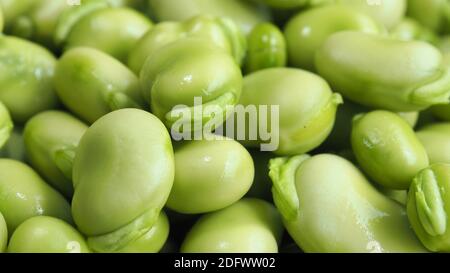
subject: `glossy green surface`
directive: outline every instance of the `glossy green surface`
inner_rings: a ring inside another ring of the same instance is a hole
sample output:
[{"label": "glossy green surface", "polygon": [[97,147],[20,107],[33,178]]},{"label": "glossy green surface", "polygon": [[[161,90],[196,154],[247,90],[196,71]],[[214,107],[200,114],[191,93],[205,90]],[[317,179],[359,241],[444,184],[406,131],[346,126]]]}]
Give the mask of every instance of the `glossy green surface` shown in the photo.
[{"label": "glossy green surface", "polygon": [[429,159],[431,164],[438,163],[445,163],[450,164],[450,123],[434,123],[426,126],[420,129],[416,134],[418,138],[426,149]]},{"label": "glossy green surface", "polygon": [[[256,72],[249,75],[244,78],[244,86],[242,96],[240,102],[243,106],[254,105],[258,106],[263,105],[271,106],[275,105],[279,105],[279,130],[273,130],[274,138],[277,134],[279,138],[279,145],[275,153],[283,155],[288,155],[307,152],[319,146],[326,138],[330,132],[334,123],[337,106],[342,102],[341,97],[337,94],[332,92],[328,84],[320,77],[312,73],[303,70],[290,68],[272,68]],[[268,127],[272,123],[270,109],[267,110],[269,114],[263,115],[257,111],[258,124],[262,124],[266,123]],[[242,141],[246,146],[254,146],[266,142],[261,139],[254,141]],[[250,128],[245,128],[247,133]]]},{"label": "glossy green surface", "polygon": [[73,24],[69,33],[64,42],[64,47],[66,50],[78,47],[90,47],[95,48],[109,54],[122,62],[126,62],[128,55],[136,43],[152,26],[152,22],[143,15],[131,9],[125,8],[102,8],[94,11],[80,18],[77,22]]},{"label": "glossy green surface", "polygon": [[53,34],[53,38],[56,45],[57,45],[61,48],[68,38],[73,27],[83,18],[93,12],[98,10],[103,9],[110,7],[109,1],[101,0],[84,0],[78,5],[71,5],[70,9],[66,9],[59,17]]},{"label": "glossy green surface", "polygon": [[27,156],[30,163],[50,184],[70,199],[73,193],[72,176],[72,167],[77,145],[80,139],[88,127],[88,126],[71,115],[65,112],[59,111],[47,111],[39,114],[30,119],[27,123],[24,130],[24,138]]},{"label": "glossy green surface", "polygon": [[157,50],[162,48],[173,42],[187,37],[203,39],[206,41],[223,49],[234,57],[235,61],[239,64],[241,64],[245,54],[246,48],[246,41],[244,35],[233,21],[227,18],[223,18],[205,15],[199,15],[182,22],[163,22],[156,25],[143,36],[136,44],[129,56],[128,61],[128,65],[135,73],[139,73],[147,58],[152,56]]},{"label": "glossy green surface", "polygon": [[234,203],[243,197],[247,192],[251,186],[254,178],[254,167],[252,158],[246,149],[240,144],[234,140],[230,139],[219,140],[195,140],[178,144],[175,148],[175,180],[168,200],[166,206],[173,210],[182,213],[204,213],[213,211],[224,208]]},{"label": "glossy green surface", "polygon": [[174,163],[172,146],[169,135],[165,127],[156,117],[149,113],[138,109],[121,109],[108,114],[96,121],[86,132],[81,139],[78,146],[73,168],[73,179],[75,191],[72,203],[72,211],[75,222],[82,233],[88,236],[89,247],[95,252],[109,252],[118,251],[137,238],[149,231],[156,221],[159,214],[168,197],[174,179]]},{"label": "glossy green surface", "polygon": [[259,5],[250,1],[234,0],[185,0],[181,1],[177,0],[166,0],[162,1],[158,0],[150,0],[148,1],[150,12],[157,21],[176,21],[185,20],[199,14],[207,14],[217,16],[222,16],[229,17],[237,23],[245,33],[249,33],[255,25],[264,21],[270,20],[270,15],[266,8],[262,5]]},{"label": "glossy green surface", "polygon": [[7,244],[8,240],[8,235],[7,226],[4,218],[1,212],[0,213],[0,253],[3,253],[6,249]]},{"label": "glossy green surface", "polygon": [[286,40],[278,27],[270,23],[261,23],[254,27],[248,36],[248,49],[245,64],[245,71],[249,73],[264,69],[275,67],[282,67],[286,66],[287,58]]},{"label": "glossy green surface", "polygon": [[5,28],[9,28],[11,24],[15,22],[16,19],[27,12],[27,11],[31,9],[34,4],[35,0],[0,0],[0,8],[2,9],[4,18],[5,26]]},{"label": "glossy green surface", "polygon": [[[190,125],[199,121],[203,121],[207,123],[220,125],[229,114],[230,107],[234,106],[239,100],[242,89],[242,75],[238,66],[231,56],[219,48],[205,43],[202,39],[186,38],[177,41],[161,49],[145,62],[140,74],[140,78],[144,96],[151,105],[151,111],[169,127],[173,125],[176,127],[186,124]],[[197,107],[188,109],[188,114],[180,116],[172,107],[182,105],[190,107],[195,104],[195,98],[201,98],[203,104],[211,105],[217,107],[221,111],[216,116],[208,114],[207,110],[201,110]],[[204,126],[208,124],[199,123]],[[197,111],[201,115],[196,115]]]},{"label": "glossy green surface", "polygon": [[349,30],[376,34],[381,32],[382,27],[367,14],[351,7],[340,5],[327,5],[315,8],[302,12],[291,18],[285,27],[285,34],[287,42],[289,57],[289,64],[295,67],[306,69],[311,71],[315,71],[314,59],[316,51],[320,48],[327,38],[334,33],[342,31]]},{"label": "glossy green surface", "polygon": [[243,253],[247,252],[254,253],[273,253],[278,252],[278,244],[281,238],[282,230],[282,226],[279,215],[275,208],[270,204],[264,201],[256,199],[246,198],[222,210],[202,216],[195,224],[188,233],[181,247],[181,253]]},{"label": "glossy green surface", "polygon": [[65,222],[59,219],[47,216],[36,216],[24,221],[14,232],[11,237],[8,247],[8,252],[11,253],[85,253],[90,252],[88,248],[85,240],[81,234],[73,227]]},{"label": "glossy green surface", "polygon": [[329,154],[322,154],[311,157],[304,155],[288,158],[279,158],[271,160],[270,169],[270,174],[274,183],[273,194],[275,203],[283,218],[284,224],[290,235],[305,252],[424,252],[425,250],[416,237],[409,225],[404,207],[377,191],[362,174],[359,170],[348,161],[340,157]]},{"label": "glossy green surface", "polygon": [[448,225],[450,162],[450,0],[0,0],[0,252],[8,252],[181,253],[368,252],[450,252]]},{"label": "glossy green surface", "polygon": [[[10,31],[9,32],[13,35],[36,41],[50,47],[54,47],[53,38],[53,32],[55,31],[58,20],[61,14],[70,7],[66,1],[42,0],[35,0],[31,7],[19,17],[12,22],[9,27]],[[24,2],[20,0],[15,2]]]},{"label": "glossy green surface", "polygon": [[408,16],[412,17],[436,32],[444,33],[448,33],[450,30],[450,3],[446,0],[408,0]]},{"label": "glossy green surface", "polygon": [[431,251],[450,252],[450,231],[449,227],[450,223],[449,217],[450,207],[450,165],[439,163],[434,164],[418,173],[414,179],[409,192],[407,204],[407,209],[408,217],[413,228],[422,243]]},{"label": "glossy green surface", "polygon": [[353,101],[367,106],[395,111],[415,111],[424,109],[432,105],[448,102],[450,94],[450,73],[448,65],[444,62],[442,54],[434,47],[427,43],[416,41],[403,41],[372,34],[348,31],[343,31],[330,36],[316,54],[315,64],[318,71],[330,84],[334,90],[341,93],[346,97]]},{"label": "glossy green surface", "polygon": [[75,48],[65,53],[60,59],[56,68],[54,82],[57,93],[64,105],[81,118],[89,123],[92,123],[102,116],[114,110],[131,107],[136,108],[142,108],[144,103],[141,94],[141,90],[138,79],[128,68],[118,61],[110,56],[98,50],[90,48]]},{"label": "glossy green surface", "polygon": [[414,112],[398,112],[397,114],[409,124],[411,128],[412,128],[416,127],[417,123],[418,123],[419,119],[420,112],[416,111]]},{"label": "glossy green surface", "polygon": [[150,230],[134,241],[133,241],[128,244],[123,248],[118,251],[124,253],[155,253],[160,251],[163,247],[169,235],[169,221],[166,214],[162,210],[157,220]]},{"label": "glossy green surface", "polygon": [[58,104],[58,100],[53,88],[52,83],[56,62],[55,57],[46,49],[38,45],[28,41],[10,36],[0,36],[0,99],[8,109],[14,121],[20,123],[24,123],[32,116],[42,111],[55,108]]},{"label": "glossy green surface", "polygon": [[420,170],[428,166],[429,162],[427,154],[425,149],[407,122],[396,114],[391,112],[378,110],[354,117],[351,138],[351,142],[353,151],[357,159],[359,164],[372,180],[387,188],[394,189],[408,189],[413,178]]},{"label": "glossy green surface", "polygon": [[62,195],[48,185],[45,181],[41,179],[35,171],[23,163],[14,160],[6,159],[0,159],[0,209],[7,223],[9,233],[11,236],[14,231],[22,222],[31,217],[40,215],[44,215],[56,217],[66,221],[72,224],[72,220],[69,204]]},{"label": "glossy green surface", "polygon": [[0,100],[0,148],[2,148],[8,140],[10,136],[14,126],[10,115],[8,110],[2,102]]},{"label": "glossy green surface", "polygon": [[[353,119],[356,115],[366,113],[371,111],[371,109],[355,103],[349,100],[344,100],[344,103],[337,109],[335,124],[330,134],[322,146],[331,149],[335,149],[339,150],[351,148],[351,130]],[[419,112],[399,112],[395,114],[397,114],[402,118],[413,128],[415,127],[418,121],[419,117]]]},{"label": "glossy green surface", "polygon": [[313,6],[317,5],[328,4],[339,4],[351,7],[366,13],[376,20],[378,22],[384,25],[388,29],[392,28],[398,24],[404,17],[406,10],[408,0],[383,0],[377,5],[377,1],[365,0],[321,0],[317,1],[311,0],[310,1]]},{"label": "glossy green surface", "polygon": [[391,30],[391,36],[399,39],[407,41],[414,40],[419,40],[428,42],[433,44],[437,44],[439,39],[437,35],[433,32],[415,20],[410,18],[405,18]]},{"label": "glossy green surface", "polygon": [[339,0],[344,4],[354,7],[368,14],[387,28],[390,29],[397,25],[404,18],[406,11],[408,0],[392,0],[384,1],[379,5],[374,4],[367,0]]}]

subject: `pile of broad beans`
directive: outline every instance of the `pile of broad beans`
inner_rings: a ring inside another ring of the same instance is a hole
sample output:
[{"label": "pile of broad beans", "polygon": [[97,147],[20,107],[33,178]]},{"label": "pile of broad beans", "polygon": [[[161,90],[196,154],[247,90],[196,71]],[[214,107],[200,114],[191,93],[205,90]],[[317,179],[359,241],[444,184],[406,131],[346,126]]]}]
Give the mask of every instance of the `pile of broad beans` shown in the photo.
[{"label": "pile of broad beans", "polygon": [[[450,252],[450,0],[44,0],[0,0],[0,252],[197,252]],[[239,118],[239,109],[257,109],[239,123],[228,125]]]}]

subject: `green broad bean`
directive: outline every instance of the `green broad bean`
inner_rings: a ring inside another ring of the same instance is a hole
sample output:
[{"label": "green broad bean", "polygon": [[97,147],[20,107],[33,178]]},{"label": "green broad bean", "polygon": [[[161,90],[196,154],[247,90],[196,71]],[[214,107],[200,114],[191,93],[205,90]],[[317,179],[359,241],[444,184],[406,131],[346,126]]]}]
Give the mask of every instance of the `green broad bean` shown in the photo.
[{"label": "green broad bean", "polygon": [[280,30],[274,25],[270,23],[261,23],[254,27],[248,36],[248,50],[245,62],[245,72],[250,73],[260,70],[275,67],[282,67],[286,66],[287,56],[286,42],[284,37]]},{"label": "green broad bean", "polygon": [[153,55],[157,50],[162,48],[173,42],[187,37],[203,39],[223,49],[232,55],[237,63],[241,64],[244,57],[247,45],[245,36],[234,22],[230,19],[204,15],[199,15],[182,22],[163,22],[156,25],[145,34],[136,44],[129,56],[128,61],[128,65],[135,73],[139,73],[147,58]]},{"label": "green broad bean", "polygon": [[84,0],[78,5],[74,5],[69,9],[65,10],[59,17],[57,21],[53,35],[54,43],[60,47],[62,47],[64,42],[66,41],[73,27],[83,18],[93,12],[99,10],[107,8],[111,6],[110,2],[103,0]]},{"label": "green broad bean", "polygon": [[450,3],[446,0],[409,0],[407,14],[411,17],[415,19],[427,27],[438,33],[449,33],[450,29]]},{"label": "green broad bean", "polygon": [[71,115],[65,112],[57,111],[46,111],[35,116],[28,121],[24,129],[24,139],[27,157],[31,165],[54,187],[70,199],[73,195],[72,174],[72,167],[77,145],[80,139],[87,129],[89,127]]},{"label": "green broad bean", "polygon": [[351,100],[369,107],[379,108],[394,111],[413,111],[422,110],[432,105],[445,103],[449,102],[450,90],[450,70],[441,53],[434,47],[427,43],[418,41],[403,41],[372,34],[348,31],[343,31],[330,36],[316,54],[315,63],[320,75],[326,79],[335,91],[340,92],[346,97]]},{"label": "green broad bean", "polygon": [[151,13],[157,21],[182,21],[200,14],[212,15],[222,17],[229,17],[235,21],[245,33],[249,33],[254,26],[260,23],[271,20],[271,14],[265,6],[250,1],[236,0],[185,0],[181,1],[177,0],[149,0],[148,2]]},{"label": "green broad bean", "polygon": [[8,29],[13,22],[22,15],[32,8],[35,3],[35,0],[0,0],[0,8],[3,12],[5,29]]},{"label": "green broad bean", "polygon": [[[198,131],[209,126],[211,130],[225,121],[226,117],[230,115],[232,108],[239,100],[242,89],[242,74],[237,64],[230,55],[218,47],[205,43],[203,39],[186,38],[177,41],[159,50],[146,61],[140,73],[140,78],[144,96],[151,107],[152,112],[169,127],[178,132]],[[214,106],[218,112],[212,114],[204,109],[205,105]],[[201,98],[202,105],[196,105],[196,98]],[[187,106],[182,109],[173,107],[181,105]],[[203,127],[198,128],[197,123]]]},{"label": "green broad bean", "polygon": [[425,247],[431,251],[450,252],[450,228],[449,230],[450,221],[448,216],[450,209],[450,199],[449,195],[450,189],[450,165],[439,163],[430,166],[417,174],[412,183],[409,191],[407,203],[407,214],[411,224],[418,237]]},{"label": "green broad bean", "polygon": [[51,216],[59,218],[71,224],[72,220],[69,204],[62,195],[52,188],[32,169],[23,163],[14,160],[6,159],[0,159],[0,209],[6,221],[10,236],[18,226],[25,220],[34,216],[43,215]]},{"label": "green broad bean", "polygon": [[362,169],[368,174],[371,179],[385,187],[391,189],[408,189],[413,178],[419,171],[429,165],[427,153],[424,147],[416,136],[409,124],[396,114],[391,112],[378,110],[370,112],[366,114],[359,115],[354,118],[351,135],[351,142],[353,151]]},{"label": "green broad bean", "polygon": [[419,112],[417,111],[413,112],[398,112],[397,114],[402,118],[409,124],[411,128],[415,128],[419,120]]},{"label": "green broad bean", "polygon": [[286,37],[290,64],[295,67],[306,69],[311,71],[315,71],[314,58],[316,52],[331,34],[346,30],[352,30],[362,32],[378,34],[382,32],[382,27],[368,15],[354,8],[342,5],[326,5],[301,12],[297,15],[292,17],[286,25],[284,33]]},{"label": "green broad bean", "polygon": [[157,219],[157,220],[150,230],[136,240],[131,242],[123,248],[118,251],[124,253],[155,253],[161,251],[165,244],[168,238],[169,234],[169,221],[166,214],[162,210],[160,214]]},{"label": "green broad bean", "polygon": [[[336,116],[335,124],[330,134],[324,143],[323,146],[327,148],[338,150],[346,149],[351,147],[351,130],[353,119],[356,115],[366,113],[371,111],[371,109],[355,103],[349,100],[344,100],[344,103],[338,108]],[[415,127],[418,121],[419,117],[419,112],[400,112],[396,113],[402,118],[413,128]]]},{"label": "green broad bean", "polygon": [[404,18],[399,24],[392,29],[390,33],[392,37],[402,40],[408,41],[415,40],[419,40],[431,43],[432,44],[438,44],[439,40],[438,36],[430,30],[415,20],[410,18]]},{"label": "green broad bean", "polygon": [[450,164],[450,123],[435,123],[426,126],[417,131],[416,135],[425,148],[427,152],[429,158],[430,164],[441,163],[445,163]]},{"label": "green broad bean", "polygon": [[[81,12],[81,16],[73,16],[78,18],[71,20],[61,20],[59,28],[65,29],[66,37],[62,35],[57,40],[61,39],[64,49],[67,50],[79,47],[91,47],[102,51],[125,63],[129,54],[137,42],[152,26],[152,22],[143,15],[138,12],[128,8],[110,8],[98,8],[89,12]],[[71,19],[73,17],[66,15]],[[68,23],[68,26],[63,25]]]},{"label": "green broad bean", "polygon": [[0,213],[0,253],[2,253],[6,250],[8,239],[8,235],[7,226],[4,218],[1,212]]},{"label": "green broad bean", "polygon": [[34,115],[42,111],[54,108],[58,106],[58,99],[53,88],[52,81],[55,70],[56,60],[54,56],[46,49],[34,43],[18,38],[0,35],[0,100],[8,109],[14,121],[14,122],[23,124]]},{"label": "green broad bean", "polygon": [[151,230],[157,220],[161,210],[169,195],[174,180],[174,156],[169,134],[163,124],[153,115],[140,109],[122,109],[110,113],[97,120],[86,132],[81,139],[78,146],[73,166],[74,195],[72,201],[72,214],[79,230],[88,237],[87,241],[90,249],[96,252],[119,252],[129,244],[134,242]]},{"label": "green broad bean", "polygon": [[0,253],[168,253],[253,253],[300,252],[337,253],[450,252],[449,212],[450,170],[450,0],[0,0]]},{"label": "green broad bean", "polygon": [[186,236],[182,244],[181,249],[181,253],[241,253],[245,252],[258,253],[274,253],[278,252],[278,245],[280,241],[282,233],[282,225],[279,214],[271,204],[258,199],[244,198],[236,203],[219,211],[210,213],[203,216],[196,222]]},{"label": "green broad bean", "polygon": [[70,7],[66,1],[42,0],[34,0],[32,6],[27,11],[23,13],[10,24],[8,32],[13,35],[21,37],[26,39],[30,39],[47,46],[47,47],[54,48],[55,46],[53,42],[53,32],[55,31],[58,20],[61,14]]},{"label": "green broad bean", "polygon": [[[289,155],[307,152],[319,146],[327,137],[332,130],[338,105],[342,103],[341,95],[332,92],[328,84],[320,77],[312,73],[303,70],[291,68],[271,68],[252,73],[244,78],[244,85],[240,103],[245,107],[250,105],[261,106],[279,105],[279,130],[272,130],[272,139],[279,138],[279,144],[274,153],[282,155]],[[257,112],[258,124],[266,124],[269,131],[272,122],[269,108],[265,116]],[[268,142],[259,135],[257,141],[247,139],[241,142],[250,147],[256,146]],[[247,134],[250,128],[244,128]]]},{"label": "green broad bean", "polygon": [[238,201],[247,193],[251,186],[254,178],[254,167],[252,158],[246,149],[235,140],[224,138],[225,139],[207,140],[195,140],[181,143],[175,147],[175,177],[172,189],[167,202],[166,206],[177,212],[190,214],[210,212],[224,208]]},{"label": "green broad bean", "polygon": [[367,0],[320,0],[318,1],[314,0],[310,0],[312,6],[327,4],[338,4],[348,6],[364,12],[368,14],[378,22],[384,25],[388,29],[392,28],[399,24],[402,19],[404,18],[407,6],[407,0],[381,0],[379,5],[375,1]]},{"label": "green broad bean", "polygon": [[2,102],[0,100],[0,148],[2,148],[8,140],[10,137],[14,126],[10,115],[8,110]]},{"label": "green broad bean", "polygon": [[338,0],[345,4],[352,6],[365,12],[370,15],[376,20],[381,23],[387,28],[390,29],[397,25],[404,17],[405,15],[408,3],[408,0],[382,0],[382,3],[378,5],[374,4],[371,4],[371,1],[365,0]]},{"label": "green broad bean", "polygon": [[143,108],[145,104],[141,95],[141,89],[138,78],[124,65],[110,56],[98,50],[91,48],[75,48],[66,52],[59,61],[56,68],[54,82],[57,93],[64,105],[74,113],[88,123],[92,123],[104,115],[112,111],[123,108]]},{"label": "green broad bean", "polygon": [[270,164],[270,175],[274,184],[272,190],[275,203],[282,216],[284,225],[291,236],[302,250],[306,252],[359,252],[426,252],[410,227],[404,207],[377,191],[354,165],[341,157],[329,154],[320,154],[315,156],[302,155],[289,158],[281,158],[273,159]]},{"label": "green broad bean", "polygon": [[74,227],[59,219],[47,216],[36,216],[28,219],[18,226],[12,235],[8,247],[8,252],[11,253],[88,253],[90,251],[84,238]]}]

